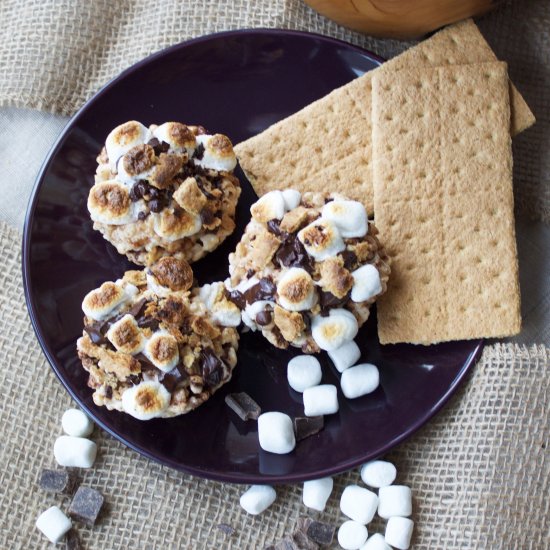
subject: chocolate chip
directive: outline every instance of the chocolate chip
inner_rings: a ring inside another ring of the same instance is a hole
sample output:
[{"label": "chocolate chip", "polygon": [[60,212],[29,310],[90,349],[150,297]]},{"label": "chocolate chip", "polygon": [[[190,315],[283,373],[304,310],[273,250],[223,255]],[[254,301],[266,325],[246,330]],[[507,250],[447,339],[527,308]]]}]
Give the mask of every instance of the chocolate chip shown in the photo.
[{"label": "chocolate chip", "polygon": [[330,292],[320,291],[319,294],[319,304],[321,308],[321,315],[327,315],[329,310],[333,308],[338,308],[342,306],[349,301],[351,290],[342,298],[338,298]]},{"label": "chocolate chip", "polygon": [[65,539],[65,546],[66,550],[83,550],[83,547],[79,537],[78,532],[74,529],[70,529],[67,533]]},{"label": "chocolate chip", "polygon": [[229,536],[233,535],[235,531],[233,527],[229,525],[224,523],[217,524],[217,528],[225,534]]},{"label": "chocolate chip", "polygon": [[273,301],[276,293],[276,286],[270,278],[261,278],[259,282],[248,289],[244,293],[244,297],[247,303],[251,304],[257,301],[266,300]]},{"label": "chocolate chip", "polygon": [[[280,226],[281,221],[277,219],[272,219],[267,222],[267,229],[272,233],[277,236],[281,236],[285,233],[281,231]],[[288,235],[288,233],[285,234]]]},{"label": "chocolate chip", "polygon": [[151,146],[158,157],[161,153],[165,153],[169,150],[170,146],[168,143],[163,141],[161,142],[156,138],[152,138],[147,144]]},{"label": "chocolate chip", "polygon": [[238,308],[242,310],[245,309],[246,305],[246,301],[244,296],[241,292],[237,290],[232,290],[234,291],[226,291],[226,295],[227,299],[234,303]]},{"label": "chocolate chip", "polygon": [[306,533],[300,530],[298,530],[293,533],[292,537],[294,542],[300,550],[319,550],[319,545],[315,542],[309,539]]},{"label": "chocolate chip", "polygon": [[309,526],[306,533],[307,537],[313,541],[321,545],[330,545],[334,538],[335,531],[335,527],[325,523],[317,521],[313,521]]},{"label": "chocolate chip", "polygon": [[298,417],[294,418],[294,429],[297,441],[300,441],[306,438],[316,434],[320,432],[324,427],[324,416],[315,416],[313,417]]},{"label": "chocolate chip", "polygon": [[138,214],[138,220],[142,221],[146,219],[149,214],[149,213],[144,211],[140,211]]},{"label": "chocolate chip", "polygon": [[223,373],[223,363],[211,348],[205,348],[199,353],[201,373],[204,381],[207,386],[214,387],[218,385],[222,381]]},{"label": "chocolate chip", "polygon": [[91,526],[95,524],[104,502],[104,497],[97,490],[87,487],[80,486],[74,496],[70,505],[68,512],[72,518]]},{"label": "chocolate chip", "polygon": [[203,144],[202,143],[198,145],[194,152],[193,157],[194,158],[198,160],[200,160],[203,158],[204,152],[205,149]]},{"label": "chocolate chip", "polygon": [[111,399],[113,395],[113,390],[111,386],[106,386],[105,391],[105,395],[107,399]]},{"label": "chocolate chip", "polygon": [[152,212],[156,213],[160,212],[163,208],[163,205],[161,201],[157,199],[153,199],[149,201],[149,207]]},{"label": "chocolate chip", "polygon": [[258,313],[255,318],[256,323],[261,326],[265,326],[269,325],[272,321],[273,317],[271,312],[266,310],[265,310]]},{"label": "chocolate chip", "polygon": [[77,481],[76,476],[67,470],[59,470],[43,469],[40,476],[39,485],[45,491],[64,494],[72,494],[75,488]]},{"label": "chocolate chip", "polygon": [[261,409],[257,403],[245,392],[229,394],[225,397],[226,404],[244,421],[252,419],[256,421],[261,413]]}]

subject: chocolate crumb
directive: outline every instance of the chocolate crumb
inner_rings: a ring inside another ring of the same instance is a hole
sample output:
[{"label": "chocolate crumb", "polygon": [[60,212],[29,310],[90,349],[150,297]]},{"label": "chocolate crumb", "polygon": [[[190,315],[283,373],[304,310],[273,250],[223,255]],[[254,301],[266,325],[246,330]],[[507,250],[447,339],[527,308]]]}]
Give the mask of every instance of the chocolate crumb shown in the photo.
[{"label": "chocolate crumb", "polygon": [[313,417],[297,417],[293,419],[294,425],[294,429],[297,441],[300,441],[306,438],[316,434],[320,432],[324,427],[324,416],[315,416]]},{"label": "chocolate crumb", "polygon": [[299,530],[305,533],[306,533],[309,526],[314,520],[311,518],[307,516],[300,516],[297,521],[296,524],[296,530]]},{"label": "chocolate crumb", "polygon": [[40,476],[39,485],[43,490],[50,492],[65,494],[69,495],[73,493],[77,483],[77,478],[73,473],[67,470],[61,470],[43,469]]},{"label": "chocolate crumb", "polygon": [[312,521],[307,530],[306,534],[308,538],[317,543],[321,545],[330,545],[333,541],[336,528],[333,526],[322,522],[316,521]]},{"label": "chocolate crumb", "polygon": [[66,550],[83,550],[83,546],[80,540],[78,533],[75,529],[70,529],[66,535],[65,542],[65,546]]},{"label": "chocolate crumb", "polygon": [[227,524],[223,523],[217,524],[217,528],[221,531],[226,535],[230,536],[234,534],[235,533],[235,529],[231,526]]},{"label": "chocolate crumb", "polygon": [[243,420],[257,420],[261,413],[261,409],[257,403],[245,392],[229,394],[225,397],[226,404]]},{"label": "chocolate crumb", "polygon": [[319,545],[315,542],[310,539],[309,538],[306,533],[300,530],[296,530],[292,536],[293,540],[297,546],[301,550],[319,550]]},{"label": "chocolate crumb", "polygon": [[68,512],[72,518],[91,526],[95,524],[104,502],[104,497],[97,490],[87,487],[80,486],[74,496],[70,505]]},{"label": "chocolate crumb", "polygon": [[198,160],[202,160],[204,154],[204,150],[205,150],[204,146],[202,143],[198,145],[194,152],[193,157],[194,158]]}]

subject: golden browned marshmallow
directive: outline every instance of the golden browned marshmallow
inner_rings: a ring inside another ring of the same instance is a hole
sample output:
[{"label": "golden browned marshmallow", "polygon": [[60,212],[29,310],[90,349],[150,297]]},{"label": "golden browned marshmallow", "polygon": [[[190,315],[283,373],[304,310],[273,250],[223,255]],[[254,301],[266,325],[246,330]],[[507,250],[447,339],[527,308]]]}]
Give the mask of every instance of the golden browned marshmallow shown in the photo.
[{"label": "golden browned marshmallow", "polygon": [[143,125],[136,121],[129,121],[118,126],[111,131],[107,137],[105,147],[110,164],[114,168],[119,158],[133,147],[145,143],[149,133],[148,129]]},{"label": "golden browned marshmallow", "polygon": [[175,337],[165,331],[159,330],[148,340],[143,351],[145,356],[159,369],[164,372],[168,372],[176,366],[179,360],[179,354],[178,345]]},{"label": "golden browned marshmallow", "polygon": [[207,202],[207,198],[200,189],[195,178],[193,177],[187,177],[173,194],[174,200],[185,210],[193,214],[199,214]]},{"label": "golden browned marshmallow", "polygon": [[283,195],[281,191],[275,190],[277,191],[272,191],[264,195],[255,203],[251,206],[250,211],[253,219],[260,223],[266,223],[271,220],[276,219],[281,220],[285,214],[285,204]]},{"label": "golden browned marshmallow", "polygon": [[292,267],[282,276],[277,285],[278,302],[281,306],[290,311],[301,311],[310,309],[316,304],[316,295],[314,283],[308,272],[301,268]]},{"label": "golden browned marshmallow", "polygon": [[298,237],[304,246],[309,255],[318,261],[322,261],[331,256],[334,256],[345,249],[345,244],[336,226],[330,220],[318,219],[307,226],[298,233]]},{"label": "golden browned marshmallow", "polygon": [[122,406],[124,411],[134,417],[140,420],[148,420],[159,416],[170,404],[171,395],[163,385],[157,381],[151,380],[149,381],[143,381],[139,384],[128,389],[122,394]]},{"label": "golden browned marshmallow", "polygon": [[109,180],[104,182],[96,183],[91,189],[88,197],[87,206],[93,221],[113,225],[120,225],[128,223],[132,221],[133,215],[132,203],[127,188],[121,183],[115,180]]},{"label": "golden browned marshmallow", "polygon": [[141,352],[145,343],[145,339],[134,317],[130,314],[126,314],[119,320],[110,327],[106,334],[107,337],[117,350],[117,351],[133,355]]},{"label": "golden browned marshmallow", "polygon": [[331,257],[322,262],[320,269],[321,277],[319,283],[323,291],[329,292],[338,298],[344,298],[350,290],[354,283],[354,279],[350,272],[344,267],[344,263],[341,257],[335,256],[336,257]]},{"label": "golden browned marshmallow", "polygon": [[150,145],[144,144],[143,144],[132,147],[122,158],[122,164],[125,172],[130,176],[135,176],[144,172],[152,168],[154,164],[155,154],[153,149]]},{"label": "golden browned marshmallow", "polygon": [[89,292],[85,297],[82,304],[82,309],[85,315],[97,321],[102,320],[126,299],[126,294],[122,286],[118,285],[113,282],[105,282],[100,287]]},{"label": "golden browned marshmallow", "polygon": [[156,291],[154,287],[160,286],[168,289],[172,291],[185,291],[192,287],[193,279],[193,272],[187,261],[173,257],[163,257],[150,267],[147,271],[147,277],[150,290]]},{"label": "golden browned marshmallow", "polygon": [[228,137],[222,134],[208,135],[198,135],[196,139],[198,144],[203,144],[204,151],[201,159],[195,159],[195,163],[208,169],[208,168],[219,171],[231,171],[235,168],[237,161],[232,144]]},{"label": "golden browned marshmallow", "polygon": [[196,146],[196,140],[192,129],[184,124],[177,122],[167,122],[154,129],[153,134],[158,140],[169,144],[171,149],[177,153],[181,153],[185,152],[191,157]]},{"label": "golden browned marshmallow", "polygon": [[154,215],[154,231],[161,237],[170,242],[193,235],[201,229],[202,224],[200,216],[178,209],[166,209],[161,212]]}]

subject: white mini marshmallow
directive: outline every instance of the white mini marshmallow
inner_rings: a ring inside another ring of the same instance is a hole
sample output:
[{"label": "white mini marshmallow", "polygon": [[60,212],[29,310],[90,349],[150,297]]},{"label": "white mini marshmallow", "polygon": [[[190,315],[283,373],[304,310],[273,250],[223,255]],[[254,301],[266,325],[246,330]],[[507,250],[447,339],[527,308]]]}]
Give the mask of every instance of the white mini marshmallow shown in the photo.
[{"label": "white mini marshmallow", "polygon": [[285,454],[289,453],[294,449],[296,444],[294,430],[292,421],[288,415],[280,412],[269,412],[261,414],[258,418],[258,435],[261,448],[266,451],[277,454]]},{"label": "white mini marshmallow", "polygon": [[386,525],[385,538],[386,543],[400,550],[408,550],[412,536],[414,524],[414,522],[408,518],[398,517],[391,517]]},{"label": "white mini marshmallow", "polygon": [[233,327],[239,326],[241,322],[241,312],[237,306],[224,298],[225,290],[224,282],[214,282],[216,283],[202,285],[199,290],[199,297],[202,300],[216,322],[222,326]]},{"label": "white mini marshmallow", "polygon": [[308,388],[318,385],[321,381],[322,375],[321,366],[318,359],[310,355],[301,355],[295,357],[289,361],[287,369],[287,376],[288,382],[292,389],[301,393]]},{"label": "white mini marshmallow", "polygon": [[286,210],[288,211],[293,209],[297,207],[300,203],[301,199],[301,194],[299,191],[292,189],[287,189],[282,191],[283,198]]},{"label": "white mini marshmallow", "polygon": [[63,430],[67,435],[77,437],[88,437],[93,432],[94,424],[84,412],[78,409],[67,409],[62,416],[62,426]]},{"label": "white mini marshmallow", "polygon": [[262,196],[258,201],[251,206],[250,211],[253,218],[260,222],[266,223],[268,221],[274,219],[282,219],[286,211],[284,197],[281,191],[275,190],[276,191],[271,191]]},{"label": "white mini marshmallow", "polygon": [[341,373],[345,371],[348,368],[354,365],[359,359],[361,355],[361,351],[355,341],[352,340],[335,349],[327,352],[336,369]]},{"label": "white mini marshmallow", "polygon": [[412,515],[412,495],[410,487],[399,485],[389,485],[391,486],[381,487],[379,491],[379,499],[378,512],[379,516],[385,519],[396,516],[406,517]]},{"label": "white mini marshmallow", "polygon": [[[172,151],[176,153],[181,153],[185,150],[190,157],[193,155],[196,143],[196,139],[192,139],[189,130],[189,140],[185,143],[181,143],[181,137],[178,138],[177,130],[179,125],[181,128],[181,123],[165,122],[157,127],[153,132],[153,136],[161,142],[164,142],[169,144]],[[175,132],[176,136],[172,133]]]},{"label": "white mini marshmallow", "polygon": [[244,493],[240,496],[240,504],[243,509],[250,514],[257,515],[266,510],[276,500],[276,493],[273,487],[266,485],[253,485]]},{"label": "white mini marshmallow", "polygon": [[202,221],[200,215],[193,214],[184,211],[183,219],[186,221],[181,223],[176,227],[173,226],[170,220],[171,216],[168,212],[153,213],[153,228],[156,234],[160,236],[168,242],[172,242],[190,236],[194,235],[200,231],[202,227]]},{"label": "white mini marshmallow", "polygon": [[338,530],[338,542],[344,550],[358,550],[366,542],[368,535],[367,527],[357,522],[349,520],[343,523]]},{"label": "white mini marshmallow", "polygon": [[379,294],[382,290],[380,275],[376,267],[370,264],[366,264],[352,272],[352,274],[354,281],[351,292],[351,299],[355,302],[363,302]]},{"label": "white mini marshmallow", "polygon": [[336,386],[328,384],[311,387],[306,389],[303,391],[304,413],[307,416],[317,416],[337,413],[339,408]]},{"label": "white mini marshmallow", "polygon": [[36,523],[36,527],[54,544],[60,541],[64,536],[72,527],[72,521],[56,506],[52,506],[41,514],[37,519]]},{"label": "white mini marshmallow", "polygon": [[329,220],[322,219],[318,219],[299,231],[298,238],[302,243],[308,254],[318,261],[322,261],[331,256],[335,256],[340,252],[345,249],[346,246],[338,229],[334,223]]},{"label": "white mini marshmallow", "polygon": [[212,135],[204,134],[196,136],[196,141],[197,145],[203,144],[204,148],[202,159],[194,159],[195,164],[199,165],[205,168],[220,171],[231,171],[236,167],[237,160],[228,138],[219,134]]},{"label": "white mini marshmallow", "polygon": [[345,238],[349,238],[364,237],[368,231],[368,220],[365,208],[360,202],[354,201],[335,200],[327,203],[322,210],[322,217],[333,222],[338,228],[341,235]]},{"label": "white mini marshmallow", "polygon": [[122,395],[122,406],[124,411],[139,420],[148,420],[159,416],[170,404],[171,395],[165,387],[160,383],[153,380],[143,381],[136,385],[124,391]]},{"label": "white mini marshmallow", "polygon": [[290,267],[282,276],[279,280],[277,286],[278,301],[281,306],[289,311],[302,311],[310,309],[315,305],[317,298],[314,281],[306,270],[296,267]]},{"label": "white mini marshmallow", "polygon": [[149,134],[148,128],[136,121],[129,121],[113,129],[106,138],[105,146],[111,167],[114,171],[118,159],[133,147],[144,143],[148,140]]},{"label": "white mini marshmallow", "polygon": [[54,457],[59,465],[67,467],[90,468],[93,464],[96,458],[97,452],[97,447],[95,443],[85,438],[65,435],[57,438],[54,445]]},{"label": "white mini marshmallow", "polygon": [[[164,372],[168,372],[174,368],[179,362],[179,351],[176,338],[165,330],[157,330],[147,341],[143,349],[143,353],[156,367]],[[171,353],[167,357],[166,353]]]},{"label": "white mini marshmallow", "polygon": [[305,506],[321,512],[324,511],[327,502],[333,490],[333,479],[330,477],[314,480],[304,482],[303,491],[303,502]]},{"label": "white mini marshmallow", "polygon": [[329,316],[316,315],[312,319],[311,326],[312,336],[314,340],[320,348],[327,351],[331,351],[337,349],[346,343],[354,339],[358,331],[358,323],[352,312],[342,308],[336,308],[329,311]]},{"label": "white mini marshmallow", "polygon": [[359,550],[391,550],[391,549],[386,542],[384,536],[378,533],[372,535],[367,541]]},{"label": "white mini marshmallow", "polygon": [[375,493],[357,485],[348,485],[343,492],[340,501],[340,508],[343,513],[350,518],[355,521],[362,524],[367,524],[371,522],[375,514],[378,504],[378,498]]},{"label": "white mini marshmallow", "polygon": [[345,370],[342,374],[340,382],[343,394],[349,399],[354,399],[373,392],[379,385],[379,372],[376,366],[371,364],[366,363],[357,365]]},{"label": "white mini marshmallow", "polygon": [[360,474],[363,482],[367,485],[374,488],[379,488],[389,486],[395,481],[396,475],[396,468],[392,463],[381,460],[375,460],[364,464],[361,468]]}]

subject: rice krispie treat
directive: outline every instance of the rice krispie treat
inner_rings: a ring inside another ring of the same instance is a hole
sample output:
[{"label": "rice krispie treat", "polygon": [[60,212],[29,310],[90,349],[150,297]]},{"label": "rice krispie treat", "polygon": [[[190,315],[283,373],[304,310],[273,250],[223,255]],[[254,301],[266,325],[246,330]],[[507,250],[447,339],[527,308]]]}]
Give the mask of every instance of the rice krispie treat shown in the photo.
[{"label": "rice krispie treat", "polygon": [[94,389],[93,400],[96,405],[123,411],[141,420],[146,420],[156,417],[171,417],[186,413],[202,404],[220,387],[229,380],[237,361],[238,334],[234,326],[225,326],[210,315],[199,297],[190,294],[194,274],[185,260],[165,256],[150,267],[140,271],[127,271],[121,279],[114,282],[106,282],[86,295],[81,306],[85,314],[83,336],[77,340],[78,355],[89,374],[88,385]]},{"label": "rice krispie treat", "polygon": [[159,126],[153,124],[148,128],[136,121],[128,121],[111,131],[99,156],[94,186],[90,190],[87,205],[96,230],[100,231],[107,240],[132,261],[141,265],[150,265],[162,256],[173,256],[194,262],[216,248],[234,229],[235,208],[241,191],[239,181],[232,173],[236,165],[236,159],[231,142],[224,134],[209,135],[201,126],[189,126],[176,122],[167,122]]},{"label": "rice krispie treat", "polygon": [[252,219],[234,253],[230,254],[230,277],[226,283],[228,297],[241,309],[243,322],[253,330],[259,330],[276,347],[285,348],[290,345],[301,348],[304,353],[314,353],[323,350],[331,351],[352,340],[360,327],[368,318],[370,305],[385,292],[390,271],[389,260],[377,237],[377,228],[368,219],[363,205],[337,194],[306,193],[302,195],[296,190],[271,191],[260,198],[251,208]]}]

